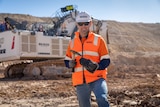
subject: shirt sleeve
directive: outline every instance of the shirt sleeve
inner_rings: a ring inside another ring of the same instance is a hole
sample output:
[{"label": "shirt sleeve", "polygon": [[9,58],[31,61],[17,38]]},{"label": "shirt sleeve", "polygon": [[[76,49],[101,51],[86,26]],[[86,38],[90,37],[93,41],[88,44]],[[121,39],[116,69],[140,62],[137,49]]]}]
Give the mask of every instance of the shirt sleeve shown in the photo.
[{"label": "shirt sleeve", "polygon": [[100,57],[100,61],[99,64],[98,62],[99,66],[98,70],[103,70],[108,67],[110,63],[110,59],[108,49],[105,41],[102,37],[102,39],[100,39],[100,45],[99,50],[99,54],[101,58]]},{"label": "shirt sleeve", "polygon": [[71,58],[70,46],[69,45],[66,51],[66,56]]},{"label": "shirt sleeve", "polygon": [[100,46],[98,52],[99,50],[99,55],[102,56],[109,55],[108,49],[105,41],[102,37],[100,40]]},{"label": "shirt sleeve", "polygon": [[67,50],[66,51],[66,55],[64,61],[66,67],[70,68],[69,65],[69,60],[71,60],[71,54],[70,49],[70,45],[69,43]]}]

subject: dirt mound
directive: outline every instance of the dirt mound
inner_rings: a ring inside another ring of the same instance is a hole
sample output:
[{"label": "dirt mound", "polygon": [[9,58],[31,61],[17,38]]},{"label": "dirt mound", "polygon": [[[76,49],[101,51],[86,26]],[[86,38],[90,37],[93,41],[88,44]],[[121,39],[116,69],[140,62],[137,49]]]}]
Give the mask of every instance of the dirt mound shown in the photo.
[{"label": "dirt mound", "polygon": [[123,22],[108,21],[108,29],[109,35],[110,47],[113,53],[115,50],[115,52],[119,51],[117,52],[160,52],[160,48],[157,46],[160,45],[159,39],[160,41],[160,31],[157,29],[160,29],[160,24],[155,24],[137,23],[127,23]]},{"label": "dirt mound", "polygon": [[2,13],[4,14],[0,14],[0,20],[3,21],[4,19],[4,18],[8,17],[13,19],[17,21],[18,22],[20,22],[25,21],[34,23],[35,22],[50,22],[53,20],[50,20],[54,18],[46,17],[38,17],[26,14],[16,14]]},{"label": "dirt mound", "polygon": [[41,23],[49,24],[53,25],[53,22],[56,22],[57,20],[56,18],[50,17],[37,17],[29,15],[21,14],[16,14],[2,13],[4,14],[0,14],[0,22],[3,21],[5,21],[6,18],[8,22],[13,26],[15,25],[17,29],[27,30],[25,29],[31,30],[31,26],[35,24],[41,24],[39,23],[43,24]]}]

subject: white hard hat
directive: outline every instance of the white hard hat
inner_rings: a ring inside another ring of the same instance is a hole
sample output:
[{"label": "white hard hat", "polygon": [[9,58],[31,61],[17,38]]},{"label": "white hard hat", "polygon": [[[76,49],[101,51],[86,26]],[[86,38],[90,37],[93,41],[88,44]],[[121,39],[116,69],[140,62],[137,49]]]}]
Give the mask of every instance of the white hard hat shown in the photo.
[{"label": "white hard hat", "polygon": [[76,22],[90,22],[92,20],[90,15],[85,12],[80,12],[76,17]]}]

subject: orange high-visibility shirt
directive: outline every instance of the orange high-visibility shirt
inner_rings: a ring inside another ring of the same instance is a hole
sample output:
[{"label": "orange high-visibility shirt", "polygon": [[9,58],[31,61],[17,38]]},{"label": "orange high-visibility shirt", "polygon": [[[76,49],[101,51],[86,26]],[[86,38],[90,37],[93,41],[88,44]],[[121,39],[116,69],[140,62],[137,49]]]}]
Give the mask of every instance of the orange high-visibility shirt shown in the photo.
[{"label": "orange high-visibility shirt", "polygon": [[[76,36],[75,40],[72,40],[69,45],[66,53],[66,58],[71,59],[72,59],[72,52],[71,54],[70,49],[72,49],[78,52],[87,52],[88,54],[85,53],[84,58],[86,58],[96,62],[99,63],[101,59],[109,57],[108,56],[108,50],[104,40],[100,35],[94,36],[96,35],[91,32],[90,32],[88,36],[90,37],[86,39],[87,38],[82,38],[82,40],[80,41],[79,34],[74,35]],[[72,81],[74,86],[81,84],[83,84],[83,78],[85,78],[87,84],[88,83],[92,82],[100,78],[102,78],[106,79],[106,70],[97,70],[97,73],[96,70],[93,74],[89,72],[85,69],[80,68],[82,67],[82,66],[79,61],[79,60],[81,57],[82,56],[77,56],[76,59],[77,63],[75,69],[75,71],[72,76]],[[94,41],[91,41],[95,39],[93,38],[98,38],[94,40],[98,43],[97,45],[93,45]],[[82,46],[80,42],[81,42],[85,44],[85,45],[82,49]],[[72,46],[74,47],[71,47]],[[91,55],[92,54],[94,55]]]}]

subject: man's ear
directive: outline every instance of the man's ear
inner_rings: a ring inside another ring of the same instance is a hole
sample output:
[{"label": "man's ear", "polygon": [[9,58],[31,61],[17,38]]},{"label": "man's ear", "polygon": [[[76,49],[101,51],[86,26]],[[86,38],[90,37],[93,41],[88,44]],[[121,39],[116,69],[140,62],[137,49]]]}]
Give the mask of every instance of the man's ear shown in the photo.
[{"label": "man's ear", "polygon": [[79,27],[77,22],[76,21],[76,26]]},{"label": "man's ear", "polygon": [[92,21],[90,21],[89,26],[93,25],[92,24]]}]

